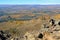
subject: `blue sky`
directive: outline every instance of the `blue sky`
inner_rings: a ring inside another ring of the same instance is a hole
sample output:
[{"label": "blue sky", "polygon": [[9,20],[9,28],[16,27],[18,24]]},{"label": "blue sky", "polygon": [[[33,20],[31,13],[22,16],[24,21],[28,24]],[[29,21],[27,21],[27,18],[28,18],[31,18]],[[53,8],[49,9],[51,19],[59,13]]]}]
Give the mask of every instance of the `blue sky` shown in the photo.
[{"label": "blue sky", "polygon": [[0,0],[0,4],[60,4],[60,0]]}]

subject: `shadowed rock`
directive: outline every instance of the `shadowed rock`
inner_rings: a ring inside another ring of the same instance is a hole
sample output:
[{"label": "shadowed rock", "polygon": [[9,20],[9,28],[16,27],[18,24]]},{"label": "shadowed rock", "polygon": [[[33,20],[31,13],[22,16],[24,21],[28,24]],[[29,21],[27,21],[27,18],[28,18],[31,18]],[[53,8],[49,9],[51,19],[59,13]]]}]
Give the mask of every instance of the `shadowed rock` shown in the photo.
[{"label": "shadowed rock", "polygon": [[53,27],[55,24],[55,20],[54,19],[50,19],[49,23],[50,21]]},{"label": "shadowed rock", "polygon": [[0,30],[0,39],[3,40],[8,40],[6,39],[10,38],[11,35],[9,34],[5,34],[4,31]]},{"label": "shadowed rock", "polygon": [[43,34],[41,32],[38,37],[39,38],[43,39],[41,38],[43,38]]},{"label": "shadowed rock", "polygon": [[60,22],[58,22],[59,27],[60,26]]}]

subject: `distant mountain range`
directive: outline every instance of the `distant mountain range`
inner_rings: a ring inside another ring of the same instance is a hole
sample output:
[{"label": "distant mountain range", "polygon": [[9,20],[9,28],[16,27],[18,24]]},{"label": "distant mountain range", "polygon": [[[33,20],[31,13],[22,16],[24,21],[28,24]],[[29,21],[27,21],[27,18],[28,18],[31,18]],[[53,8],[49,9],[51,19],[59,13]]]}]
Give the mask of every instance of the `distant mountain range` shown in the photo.
[{"label": "distant mountain range", "polygon": [[0,5],[0,16],[4,14],[9,14],[13,13],[11,14],[16,13],[30,13],[28,12],[37,13],[43,12],[46,13],[60,13],[60,5]]}]

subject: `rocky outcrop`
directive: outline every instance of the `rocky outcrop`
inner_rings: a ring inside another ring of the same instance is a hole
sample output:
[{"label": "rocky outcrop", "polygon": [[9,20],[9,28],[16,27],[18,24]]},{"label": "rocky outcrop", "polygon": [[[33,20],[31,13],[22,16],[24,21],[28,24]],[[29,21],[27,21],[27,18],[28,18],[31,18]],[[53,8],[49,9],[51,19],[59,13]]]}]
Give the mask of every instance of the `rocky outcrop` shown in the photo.
[{"label": "rocky outcrop", "polygon": [[35,40],[35,39],[34,35],[28,32],[26,32],[26,34],[24,36],[24,40]]},{"label": "rocky outcrop", "polygon": [[7,35],[5,32],[1,30],[0,31],[0,40],[8,40],[11,36],[11,35],[7,33]]}]

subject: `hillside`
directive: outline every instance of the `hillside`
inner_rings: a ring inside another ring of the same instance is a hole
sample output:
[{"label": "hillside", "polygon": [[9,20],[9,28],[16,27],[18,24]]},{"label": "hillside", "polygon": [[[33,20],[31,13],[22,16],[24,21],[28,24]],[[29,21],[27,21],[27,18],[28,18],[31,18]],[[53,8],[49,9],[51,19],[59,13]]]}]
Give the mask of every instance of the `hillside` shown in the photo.
[{"label": "hillside", "polygon": [[[16,40],[14,39],[19,40],[60,40],[60,5],[0,5],[0,36],[3,36],[5,38],[7,39],[5,40]],[[0,38],[1,40],[1,37]]]}]

